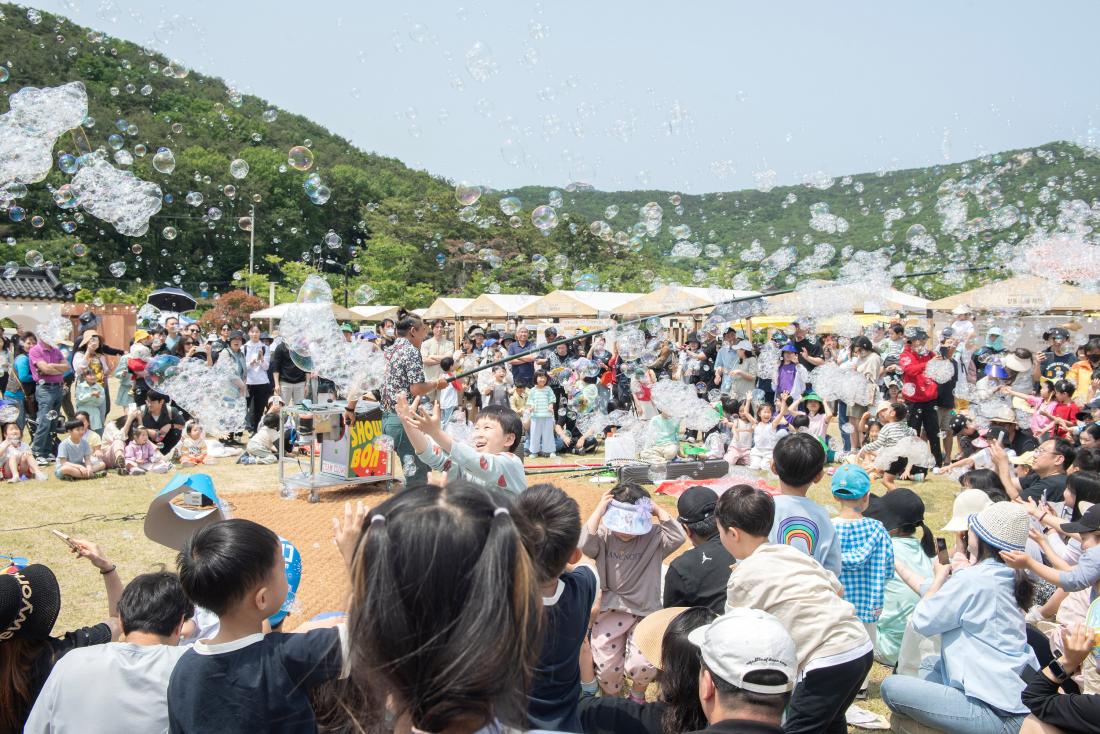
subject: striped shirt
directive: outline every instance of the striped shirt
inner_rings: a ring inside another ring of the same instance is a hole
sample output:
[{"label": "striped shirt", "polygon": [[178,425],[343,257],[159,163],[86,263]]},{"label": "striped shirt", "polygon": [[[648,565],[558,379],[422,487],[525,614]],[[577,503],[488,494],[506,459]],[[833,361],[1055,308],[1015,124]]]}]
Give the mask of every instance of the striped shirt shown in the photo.
[{"label": "striped shirt", "polygon": [[915,436],[916,432],[905,423],[899,421],[883,425],[877,439],[865,445],[864,450],[872,452],[877,452],[884,448],[890,447],[895,445],[903,438],[909,436]]},{"label": "striped shirt", "polygon": [[532,411],[532,417],[538,418],[553,417],[554,394],[552,389],[548,387],[533,387],[528,390],[526,404]]}]

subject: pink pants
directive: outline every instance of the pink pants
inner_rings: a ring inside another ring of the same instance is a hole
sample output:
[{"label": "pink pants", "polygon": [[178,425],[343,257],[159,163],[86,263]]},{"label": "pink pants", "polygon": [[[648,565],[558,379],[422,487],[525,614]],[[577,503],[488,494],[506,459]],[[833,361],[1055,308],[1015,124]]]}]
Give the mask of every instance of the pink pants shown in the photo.
[{"label": "pink pants", "polygon": [[592,655],[600,687],[606,695],[619,695],[625,672],[635,684],[648,684],[656,678],[656,668],[647,661],[634,643],[632,631],[642,617],[618,610],[608,610],[598,612],[592,630],[591,641]]},{"label": "pink pants", "polygon": [[731,444],[727,450],[724,458],[730,466],[741,465],[745,465],[749,464],[751,448],[741,448]]}]

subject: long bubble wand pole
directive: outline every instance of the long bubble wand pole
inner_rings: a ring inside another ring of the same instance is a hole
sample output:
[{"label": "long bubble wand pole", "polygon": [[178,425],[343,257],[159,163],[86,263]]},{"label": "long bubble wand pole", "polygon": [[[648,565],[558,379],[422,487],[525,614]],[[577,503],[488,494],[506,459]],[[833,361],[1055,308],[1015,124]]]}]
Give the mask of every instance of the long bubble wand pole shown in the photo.
[{"label": "long bubble wand pole", "polygon": [[[506,357],[477,367],[456,375],[454,379],[461,379],[510,362],[522,357],[530,356],[538,351],[552,349],[561,344],[567,344],[613,330],[657,319],[684,314],[683,310],[675,310],[642,317],[550,342],[535,350],[531,350]],[[797,292],[795,287],[748,296],[744,296],[695,307],[692,311],[754,301],[760,299]],[[922,277],[947,273],[970,272],[1002,269],[1003,266],[975,266],[963,268],[945,269],[897,275],[896,279]],[[730,321],[750,318],[758,314],[731,315]]]}]

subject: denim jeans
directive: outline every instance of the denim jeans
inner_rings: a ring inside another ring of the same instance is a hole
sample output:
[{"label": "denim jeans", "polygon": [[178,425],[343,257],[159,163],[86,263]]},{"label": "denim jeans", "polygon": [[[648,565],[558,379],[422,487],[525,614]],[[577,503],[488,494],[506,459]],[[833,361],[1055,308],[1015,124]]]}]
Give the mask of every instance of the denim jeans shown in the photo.
[{"label": "denim jeans", "polygon": [[414,474],[410,476],[406,474],[405,479],[406,487],[423,484],[428,480],[429,467],[417,458],[415,450],[407,436],[400,420],[396,413],[384,412],[382,422],[383,434],[390,437],[393,441],[393,452],[403,470],[410,465],[406,458],[410,456],[415,466]]},{"label": "denim jeans", "polygon": [[848,425],[848,407],[846,403],[842,401],[837,401],[837,409],[836,414],[837,420],[837,424],[840,429],[840,434],[843,445],[843,449],[846,453],[851,451],[851,434],[843,429]]},{"label": "denim jeans", "polygon": [[53,434],[54,422],[50,417],[50,413],[55,413],[61,405],[63,393],[63,386],[59,383],[39,382],[36,388],[35,395],[38,408],[37,419],[37,424],[32,443],[32,449],[35,456],[52,459],[51,450],[51,439]]},{"label": "denim jeans", "polygon": [[978,699],[966,696],[964,692],[943,683],[941,657],[929,656],[922,660],[918,678],[892,674],[881,683],[880,694],[883,701],[892,711],[907,716],[924,725],[939,729],[950,734],[1018,734],[1027,714],[1007,714],[991,707]]}]

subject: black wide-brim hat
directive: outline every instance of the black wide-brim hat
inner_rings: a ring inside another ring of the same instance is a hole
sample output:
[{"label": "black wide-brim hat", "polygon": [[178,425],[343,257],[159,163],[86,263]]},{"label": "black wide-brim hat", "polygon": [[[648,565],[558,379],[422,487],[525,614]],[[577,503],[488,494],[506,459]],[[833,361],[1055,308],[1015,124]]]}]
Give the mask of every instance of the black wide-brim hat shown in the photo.
[{"label": "black wide-brim hat", "polygon": [[39,564],[32,564],[17,572],[0,574],[0,644],[9,639],[16,637],[24,639],[39,640],[49,637],[60,611],[60,589],[54,573],[46,566]]}]

